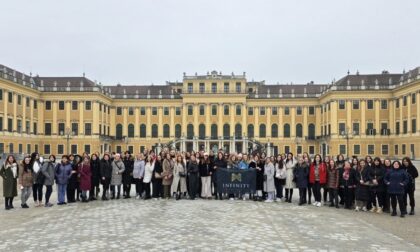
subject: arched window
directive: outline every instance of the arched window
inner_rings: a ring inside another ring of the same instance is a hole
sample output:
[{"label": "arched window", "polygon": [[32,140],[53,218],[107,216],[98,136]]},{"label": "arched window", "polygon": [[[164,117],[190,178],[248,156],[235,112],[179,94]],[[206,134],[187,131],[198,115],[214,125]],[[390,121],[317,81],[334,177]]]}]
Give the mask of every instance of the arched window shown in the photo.
[{"label": "arched window", "polygon": [[259,137],[261,138],[265,138],[266,136],[266,125],[264,124],[260,124],[259,129]]},{"label": "arched window", "polygon": [[122,124],[117,124],[116,127],[116,139],[122,139],[123,135],[122,136],[123,132],[123,128]]},{"label": "arched window", "polygon": [[311,124],[308,125],[308,138],[311,139],[315,139],[315,125],[311,123]]},{"label": "arched window", "polygon": [[218,129],[217,124],[212,124],[211,127],[211,138],[213,139],[217,139],[218,135]]},{"label": "arched window", "polygon": [[284,129],[283,136],[286,138],[290,138],[290,125],[288,124],[284,124]]},{"label": "arched window", "polygon": [[140,138],[146,138],[146,126],[145,124],[141,124],[140,127]]},{"label": "arched window", "polygon": [[299,138],[303,137],[303,131],[302,124],[296,124],[296,137],[301,137]]},{"label": "arched window", "polygon": [[204,124],[200,124],[199,127],[199,137],[200,139],[204,139],[205,137],[205,126]]},{"label": "arched window", "polygon": [[168,124],[164,124],[163,129],[163,137],[165,138],[169,138],[170,136],[170,128]]},{"label": "arched window", "polygon": [[180,138],[181,136],[181,126],[180,124],[176,124],[175,127],[175,136],[176,138]]},{"label": "arched window", "polygon": [[192,139],[194,136],[194,128],[192,124],[188,124],[187,127],[187,137],[188,139]]},{"label": "arched window", "polygon": [[250,125],[249,123],[247,131],[248,138],[254,138],[254,127],[251,123]]},{"label": "arched window", "polygon": [[228,124],[224,124],[223,129],[223,137],[225,138],[229,138],[230,136],[230,125]]},{"label": "arched window", "polygon": [[235,138],[241,138],[242,136],[242,128],[241,123],[240,125],[239,123],[235,125],[235,134],[234,132]]},{"label": "arched window", "polygon": [[278,125],[276,124],[272,124],[271,129],[271,137],[278,137]]},{"label": "arched window", "polygon": [[134,125],[133,124],[129,124],[128,127],[128,137],[134,137]]},{"label": "arched window", "polygon": [[151,129],[152,133],[152,138],[157,138],[158,136],[158,128],[157,124],[153,124]]}]

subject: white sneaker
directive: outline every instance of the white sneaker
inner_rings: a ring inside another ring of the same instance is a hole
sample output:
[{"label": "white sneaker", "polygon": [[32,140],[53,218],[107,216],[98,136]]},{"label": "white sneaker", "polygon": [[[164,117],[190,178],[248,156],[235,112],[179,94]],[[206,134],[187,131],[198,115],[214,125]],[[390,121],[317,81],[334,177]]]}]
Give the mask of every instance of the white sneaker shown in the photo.
[{"label": "white sneaker", "polygon": [[244,197],[243,195],[242,200],[245,201],[246,199],[245,195]]},{"label": "white sneaker", "polygon": [[234,198],[229,198],[229,200],[234,201]]},{"label": "white sneaker", "polygon": [[360,207],[356,206],[355,211],[358,212],[360,211]]},{"label": "white sneaker", "polygon": [[362,209],[362,211],[366,212],[367,210],[368,209],[364,206]]},{"label": "white sneaker", "polygon": [[269,203],[272,203],[274,201],[272,200],[268,199],[263,202]]},{"label": "white sneaker", "polygon": [[319,201],[316,206],[319,207],[323,206],[322,205],[321,201],[320,203]]},{"label": "white sneaker", "polygon": [[316,201],[312,203],[312,205],[317,206],[318,202]]},{"label": "white sneaker", "polygon": [[140,196],[138,195],[137,194],[136,199],[140,199]]}]

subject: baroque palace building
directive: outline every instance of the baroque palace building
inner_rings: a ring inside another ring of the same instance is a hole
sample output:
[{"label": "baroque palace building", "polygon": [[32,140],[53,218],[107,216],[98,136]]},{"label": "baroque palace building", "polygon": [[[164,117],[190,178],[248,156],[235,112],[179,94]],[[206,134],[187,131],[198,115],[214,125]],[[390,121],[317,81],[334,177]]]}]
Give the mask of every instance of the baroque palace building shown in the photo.
[{"label": "baroque palace building", "polygon": [[246,75],[224,74],[213,71],[204,75],[183,75],[183,82],[168,82],[164,85],[139,86],[115,85],[103,85],[84,77],[43,77],[27,75],[0,64],[0,153],[29,153],[37,151],[44,155],[89,152],[119,151],[129,150],[136,153],[145,149],[168,147],[183,150],[216,150],[223,147],[226,151],[246,152],[260,150],[275,154],[291,152],[295,154],[306,152],[310,154],[335,155],[342,153],[348,156],[370,155],[383,157],[400,158],[404,156],[420,157],[420,67],[407,72],[392,74],[385,71],[379,74],[349,74],[337,81],[326,84],[299,84],[269,85],[262,81],[248,81]]}]

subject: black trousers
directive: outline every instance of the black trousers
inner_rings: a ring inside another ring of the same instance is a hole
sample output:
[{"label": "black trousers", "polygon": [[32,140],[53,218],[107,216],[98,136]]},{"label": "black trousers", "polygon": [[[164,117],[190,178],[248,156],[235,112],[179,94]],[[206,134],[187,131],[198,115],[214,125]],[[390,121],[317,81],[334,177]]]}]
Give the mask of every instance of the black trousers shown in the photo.
[{"label": "black trousers", "polygon": [[9,208],[13,206],[13,201],[14,197],[5,197],[5,208]]},{"label": "black trousers", "polygon": [[286,187],[285,191],[285,195],[286,201],[291,201],[293,194],[293,189],[291,188],[292,189],[287,189]]},{"label": "black trousers", "polygon": [[354,201],[354,194],[355,190],[354,188],[350,188],[346,186],[341,188],[343,198],[342,199],[342,200],[344,203],[346,209],[350,209],[353,205]]},{"label": "black trousers", "polygon": [[395,214],[397,210],[396,211],[397,200],[398,202],[398,203],[401,215],[402,214],[406,214],[406,210],[404,202],[404,195],[402,194],[390,194],[392,210]]},{"label": "black trousers", "polygon": [[91,187],[89,193],[89,199],[91,199],[96,198],[99,192],[99,183],[98,185],[99,178],[93,178],[92,176],[91,183]]},{"label": "black trousers", "polygon": [[316,202],[321,202],[321,186],[319,182],[320,181],[316,181],[313,185],[312,183],[312,188],[314,196]]},{"label": "black trousers", "polygon": [[327,202],[327,198],[329,189],[326,184],[322,185],[321,188],[323,188],[323,198],[324,202]]},{"label": "black trousers", "polygon": [[45,203],[49,203],[50,198],[53,191],[52,185],[46,185],[45,201]]},{"label": "black trousers", "polygon": [[103,187],[102,198],[105,198],[106,196],[107,191],[109,190],[110,182],[111,178],[105,178],[103,181],[101,178],[101,183]]},{"label": "black trousers", "polygon": [[119,197],[121,193],[121,185],[111,185],[111,188],[112,198],[115,198],[116,189],[117,187],[117,197]]},{"label": "black trousers", "polygon": [[77,187],[77,183],[71,182],[67,185],[67,198],[68,202],[75,202],[76,200],[75,196],[78,185]]},{"label": "black trousers", "polygon": [[153,198],[159,198],[159,197],[163,198],[163,192],[162,179],[155,179],[152,184],[153,184]]},{"label": "black trousers", "polygon": [[339,202],[338,201],[338,189],[332,188],[328,188],[329,196],[329,200],[331,205],[333,205],[338,206]]},{"label": "black trousers", "polygon": [[312,193],[312,184],[310,183],[308,183],[307,191],[308,195],[308,203],[311,203]]},{"label": "black trousers", "polygon": [[413,208],[415,207],[415,199],[414,194],[415,190],[411,188],[407,190],[406,190],[404,194],[403,201],[404,199],[405,209],[406,209],[408,205],[408,197],[410,202],[410,207]]},{"label": "black trousers", "polygon": [[384,191],[382,197],[383,195],[383,210],[386,212],[390,210],[390,197],[387,191]]},{"label": "black trousers", "polygon": [[143,187],[146,193],[145,198],[145,199],[149,199],[151,198],[150,191],[151,193],[150,182],[148,183],[143,183]]},{"label": "black trousers", "polygon": [[[384,192],[382,191],[378,191],[373,188],[370,191],[370,200],[369,205],[372,207],[378,207],[376,206],[383,208],[384,206],[384,195],[383,197]],[[378,200],[378,205],[377,203]]]},{"label": "black trousers", "polygon": [[42,201],[43,195],[43,185],[41,184],[34,183],[32,187],[33,191],[33,198],[35,202],[39,200],[40,201]]},{"label": "black trousers", "polygon": [[123,186],[123,195],[128,196],[130,196],[131,188],[131,183],[124,183]]},{"label": "black trousers", "polygon": [[198,183],[198,178],[197,174],[189,174],[189,195],[191,199],[195,199],[196,195],[197,195]]},{"label": "black trousers", "polygon": [[307,188],[299,188],[299,194],[300,198],[299,203],[303,203],[302,204],[306,203],[306,192]]},{"label": "black trousers", "polygon": [[135,180],[136,191],[136,195],[138,195],[142,196],[143,190],[144,192],[143,185],[143,178],[139,179],[140,178],[133,179]]},{"label": "black trousers", "polygon": [[283,198],[283,186],[281,181],[280,180],[280,179],[275,178],[275,183],[276,193],[276,197],[279,198]]}]

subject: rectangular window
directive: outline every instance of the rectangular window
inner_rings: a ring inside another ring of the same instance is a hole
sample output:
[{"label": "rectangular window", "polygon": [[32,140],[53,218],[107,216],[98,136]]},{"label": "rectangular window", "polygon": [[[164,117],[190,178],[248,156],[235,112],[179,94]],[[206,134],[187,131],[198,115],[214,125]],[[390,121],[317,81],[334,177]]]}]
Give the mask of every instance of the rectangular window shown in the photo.
[{"label": "rectangular window", "polygon": [[188,107],[188,115],[193,115],[193,107],[194,106],[190,105]]},{"label": "rectangular window", "polygon": [[30,121],[26,121],[25,130],[26,134],[30,134]]},{"label": "rectangular window", "polygon": [[86,110],[90,111],[91,110],[92,102],[90,101],[85,101],[85,110]]},{"label": "rectangular window", "polygon": [[398,108],[399,108],[400,104],[400,101],[398,97],[395,101],[395,107]]},{"label": "rectangular window", "polygon": [[388,108],[388,104],[387,100],[383,100],[385,99],[381,100],[381,109],[386,110]]},{"label": "rectangular window", "polygon": [[188,86],[188,91],[187,89],[188,93],[192,93],[193,91],[193,83],[189,83],[187,84]]},{"label": "rectangular window", "polygon": [[408,132],[408,125],[407,120],[404,120],[403,123],[403,134],[407,134]]},{"label": "rectangular window", "polygon": [[360,106],[360,104],[359,100],[353,100],[353,109],[357,110],[356,109],[358,110]]},{"label": "rectangular window", "polygon": [[339,135],[344,135],[346,134],[345,130],[346,132],[346,124],[344,123],[339,123]]},{"label": "rectangular window", "polygon": [[395,129],[395,134],[398,135],[400,134],[400,122],[396,122]]},{"label": "rectangular window", "polygon": [[370,145],[366,146],[368,147],[368,155],[374,155],[375,153],[375,145]]},{"label": "rectangular window", "polygon": [[394,153],[395,155],[399,155],[399,145],[394,145]]},{"label": "rectangular window", "polygon": [[346,145],[342,144],[339,146],[339,153],[342,154],[347,154],[346,151]]},{"label": "rectangular window", "polygon": [[353,148],[354,148],[353,153],[356,155],[360,155],[360,145],[354,145]]},{"label": "rectangular window", "polygon": [[406,155],[406,145],[404,144],[402,144],[402,155]]},{"label": "rectangular window", "polygon": [[229,83],[224,83],[224,92],[227,93],[229,92]]},{"label": "rectangular window", "polygon": [[51,134],[51,123],[45,123],[45,135],[50,136]]},{"label": "rectangular window", "polygon": [[260,107],[260,115],[265,115],[266,114],[265,109],[265,107]]},{"label": "rectangular window", "polygon": [[296,153],[297,151],[297,154],[302,154],[302,147],[303,146],[299,145],[297,147]]},{"label": "rectangular window", "polygon": [[122,115],[122,107],[117,107],[116,110],[116,114],[118,115]]},{"label": "rectangular window", "polygon": [[314,155],[315,153],[315,147],[313,146],[309,146],[309,153],[310,155]]},{"label": "rectangular window", "polygon": [[20,144],[18,146],[18,151],[19,153],[23,153],[23,146],[24,145]]},{"label": "rectangular window", "polygon": [[78,145],[77,144],[73,144],[72,146],[71,144],[71,154],[77,154],[78,152]]},{"label": "rectangular window", "polygon": [[62,144],[58,144],[57,147],[57,154],[62,155],[64,154],[64,145]]},{"label": "rectangular window", "polygon": [[129,107],[128,110],[128,114],[130,115],[134,115],[134,108],[133,107]]},{"label": "rectangular window", "polygon": [[416,93],[412,93],[414,94],[411,94],[411,104],[415,104],[416,102]]},{"label": "rectangular window", "polygon": [[382,155],[388,155],[389,151],[388,149],[388,145],[382,145],[382,149],[381,152],[382,150]]},{"label": "rectangular window", "polygon": [[278,108],[276,107],[272,107],[272,115],[278,115]]},{"label": "rectangular window", "polygon": [[152,115],[155,116],[157,115],[157,107],[152,107]]},{"label": "rectangular window", "polygon": [[18,105],[22,105],[22,96],[20,95],[17,96],[18,100]]},{"label": "rectangular window", "polygon": [[37,101],[35,100],[33,100],[33,103],[34,109],[37,109]]},{"label": "rectangular window", "polygon": [[254,111],[253,107],[248,107],[248,115],[250,116],[254,115]]},{"label": "rectangular window", "polygon": [[0,100],[3,100],[3,91],[4,90],[0,89]]},{"label": "rectangular window", "polygon": [[122,150],[121,146],[116,146],[116,151],[117,153],[121,153],[122,151]]},{"label": "rectangular window", "polygon": [[26,153],[31,153],[31,144],[27,144],[27,149]]},{"label": "rectangular window", "polygon": [[403,96],[403,106],[407,106],[407,96]]},{"label": "rectangular window", "polygon": [[412,119],[412,126],[411,124],[412,133],[416,133],[417,130],[416,125],[416,119]]},{"label": "rectangular window", "polygon": [[[26,107],[30,107],[30,98],[28,97],[26,97]],[[30,152],[29,151],[29,153],[30,153]]]},{"label": "rectangular window", "polygon": [[353,125],[353,134],[355,135],[359,135],[360,133],[359,124],[358,122],[354,122]]},{"label": "rectangular window", "polygon": [[224,115],[229,115],[229,105],[224,105]]},{"label": "rectangular window", "polygon": [[200,93],[204,93],[205,91],[205,84],[203,83],[199,83],[199,91]]},{"label": "rectangular window", "polygon": [[239,116],[241,115],[241,105],[236,105],[236,115]]},{"label": "rectangular window", "polygon": [[128,145],[128,150],[130,153],[134,153],[134,146],[130,145],[129,147]]},{"label": "rectangular window", "polygon": [[78,101],[72,101],[72,110],[77,110],[78,108]]},{"label": "rectangular window", "polygon": [[180,116],[181,114],[181,107],[176,107],[175,110],[175,115]]},{"label": "rectangular window", "polygon": [[298,115],[302,115],[302,107],[300,106],[299,105],[296,109],[296,114]]},{"label": "rectangular window", "polygon": [[164,110],[164,115],[167,116],[169,115],[169,107],[164,107],[163,112]]},{"label": "rectangular window", "polygon": [[65,102],[63,101],[59,101],[59,110],[64,110],[65,108]]},{"label": "rectangular window", "polygon": [[78,135],[78,123],[74,123],[70,124],[72,125],[72,131],[74,135]]},{"label": "rectangular window", "polygon": [[143,115],[143,117],[146,113],[146,108],[144,107],[140,107],[140,115]]},{"label": "rectangular window", "polygon": [[59,123],[58,126],[58,132],[60,135],[64,135],[65,133],[65,124],[63,123]]},{"label": "rectangular window", "polygon": [[[4,143],[0,143],[0,153],[4,153]],[[28,153],[30,153],[29,151]]]},{"label": "rectangular window", "polygon": [[[91,151],[91,145],[84,145],[84,150],[86,153],[90,153]],[[129,153],[134,153],[132,151]]]},{"label": "rectangular window", "polygon": [[345,108],[345,100],[339,100],[339,108],[340,110],[344,110]]},{"label": "rectangular window", "polygon": [[315,113],[315,108],[312,106],[310,106],[308,110],[309,110],[309,115],[314,115]]},{"label": "rectangular window", "polygon": [[213,117],[215,115],[217,115],[217,105],[212,105],[212,113]]},{"label": "rectangular window", "polygon": [[19,118],[17,121],[17,131],[18,133],[22,133],[22,122]]},{"label": "rectangular window", "polygon": [[8,92],[8,101],[9,103],[13,103],[13,93],[12,92]]},{"label": "rectangular window", "polygon": [[92,124],[90,123],[85,123],[85,135],[91,135],[92,133]]},{"label": "rectangular window", "polygon": [[367,100],[367,109],[371,110],[372,108],[373,110],[374,105],[373,107],[374,103],[373,100]]},{"label": "rectangular window", "polygon": [[49,144],[45,144],[44,147],[44,154],[50,154],[50,145]]},{"label": "rectangular window", "polygon": [[217,93],[217,83],[212,83],[212,93]]},{"label": "rectangular window", "polygon": [[51,110],[51,101],[46,101],[45,104],[45,109],[47,110]]},{"label": "rectangular window", "polygon": [[284,146],[284,150],[286,154],[290,152],[290,146]]},{"label": "rectangular window", "polygon": [[384,122],[382,123],[381,124],[381,135],[389,135],[388,124],[389,123]]},{"label": "rectangular window", "polygon": [[199,109],[199,113],[201,116],[205,115],[205,106],[204,105],[200,105]]},{"label": "rectangular window", "polygon": [[236,92],[239,93],[241,92],[241,84],[242,83],[238,82],[236,84]]},{"label": "rectangular window", "polygon": [[8,132],[13,132],[13,119],[12,118],[8,118]]},{"label": "rectangular window", "polygon": [[290,113],[290,108],[289,107],[285,107],[284,110],[284,115],[289,115]]},{"label": "rectangular window", "polygon": [[3,117],[0,117],[0,131],[3,131]]}]

